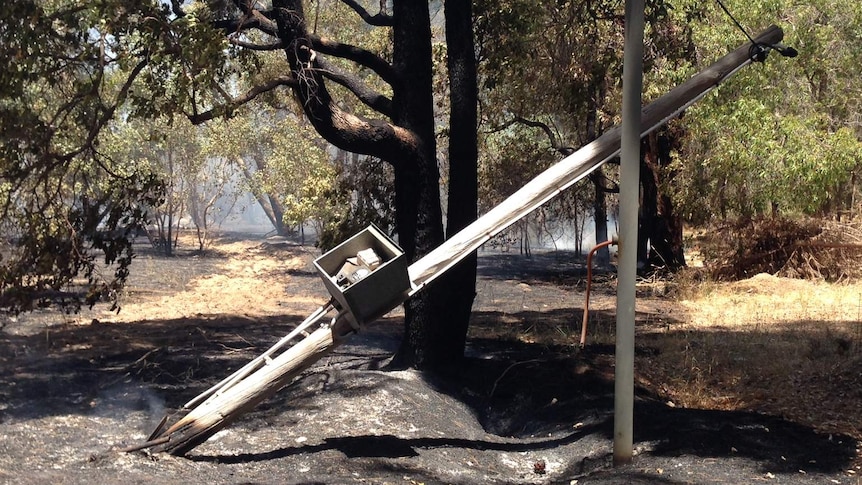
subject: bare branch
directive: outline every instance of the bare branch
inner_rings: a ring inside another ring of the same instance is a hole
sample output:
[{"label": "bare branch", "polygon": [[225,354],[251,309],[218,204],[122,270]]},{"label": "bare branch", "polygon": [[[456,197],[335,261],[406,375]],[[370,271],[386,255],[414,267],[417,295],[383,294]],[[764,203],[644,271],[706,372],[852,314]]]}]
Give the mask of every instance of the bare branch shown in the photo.
[{"label": "bare branch", "polygon": [[550,126],[542,122],[534,120],[530,120],[518,115],[512,119],[507,121],[486,131],[486,133],[494,133],[502,131],[515,124],[521,124],[529,127],[540,128],[546,135],[549,139],[551,148],[565,156],[573,154],[576,148],[566,145],[564,145],[558,141],[556,136]]},{"label": "bare branch", "polygon": [[255,29],[277,38],[277,25],[263,13],[257,10],[250,10],[241,17],[216,20],[212,22],[212,27],[216,29],[221,30],[228,34],[233,34],[239,32]]},{"label": "bare branch", "polygon": [[372,16],[372,15],[354,0],[343,0],[341,1],[352,9],[367,23],[374,26],[394,26],[394,18],[390,15],[388,15],[381,11],[377,14]]},{"label": "bare branch", "polygon": [[239,107],[251,101],[260,95],[266,92],[271,91],[281,86],[297,86],[297,80],[291,76],[282,76],[273,79],[264,84],[253,87],[243,95],[233,99],[225,104],[215,107],[203,113],[187,114],[188,119],[195,125],[211,120],[218,117],[228,115]]},{"label": "bare branch", "polygon": [[241,40],[234,37],[229,37],[228,39],[229,43],[246,49],[258,51],[273,51],[278,50],[283,48],[283,44],[279,41],[268,44],[257,44],[250,42]]},{"label": "bare branch", "polygon": [[182,18],[180,17],[185,17],[186,13],[183,10],[181,6],[182,0],[171,0],[171,5],[172,11],[177,17]]},{"label": "bare branch", "polygon": [[552,148],[565,156],[567,156],[575,152],[575,148],[574,147],[563,145],[557,138],[551,127],[544,123],[539,121],[527,119],[520,116],[516,116],[513,122],[519,123],[529,127],[538,128],[544,132],[548,138]]},{"label": "bare branch", "polygon": [[[545,123],[534,120],[530,120],[520,116],[515,116],[513,119],[494,129],[492,132],[500,131],[514,124],[522,124],[526,126],[541,129],[548,137],[552,148],[564,156],[570,155],[577,150],[573,147],[565,145],[558,141],[556,136],[551,127]],[[606,177],[602,171],[597,171],[589,176],[594,179],[599,178],[604,181],[599,187],[602,192],[607,193],[619,193],[619,185]],[[618,163],[618,158],[617,157],[607,162],[608,164]]]}]

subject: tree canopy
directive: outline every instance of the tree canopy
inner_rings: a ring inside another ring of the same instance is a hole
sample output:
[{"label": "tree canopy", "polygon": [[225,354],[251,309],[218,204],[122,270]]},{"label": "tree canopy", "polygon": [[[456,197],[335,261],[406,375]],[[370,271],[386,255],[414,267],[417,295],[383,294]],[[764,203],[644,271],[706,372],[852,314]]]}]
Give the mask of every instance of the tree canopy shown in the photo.
[{"label": "tree canopy", "polygon": [[[689,131],[674,167],[679,175],[673,187],[675,197],[692,222],[704,222],[716,217],[744,217],[774,213],[819,215],[857,209],[851,199],[857,190],[856,176],[862,156],[859,102],[855,93],[862,89],[857,73],[861,58],[857,38],[862,18],[862,8],[833,0],[813,2],[751,2],[729,1],[723,2],[746,29],[755,31],[778,19],[785,30],[785,40],[799,51],[798,57],[781,62],[768,62],[744,71],[731,83],[688,110],[683,122]],[[692,1],[687,10],[697,13],[698,22],[692,24],[696,57],[679,67],[684,71],[694,69],[708,50],[719,49],[746,38],[717,6],[709,4],[699,7]]]},{"label": "tree canopy", "polygon": [[[107,288],[122,285],[132,256],[126,231],[116,237],[121,249],[106,246],[102,235],[143,224],[147,206],[158,205],[162,192],[157,174],[146,166],[110,156],[102,146],[111,120],[175,120],[182,116],[195,124],[237,115],[246,105],[263,103],[301,113],[321,138],[342,150],[372,156],[390,163],[394,173],[396,226],[400,242],[411,259],[437,246],[444,238],[435,130],[432,23],[428,4],[398,1],[373,5],[376,13],[353,1],[312,4],[296,0],[265,2],[110,0],[87,2],[56,0],[27,0],[2,7],[0,35],[7,54],[2,61],[3,181],[5,234],[21,234],[4,251],[3,305],[14,304],[13,293],[23,288],[32,295],[47,288],[56,292],[70,283],[82,265],[104,255],[105,263],[120,263]],[[475,181],[475,96],[470,5],[446,8],[447,65],[452,111],[459,111],[448,147],[450,199],[460,210],[450,212],[450,225],[457,228],[475,215]],[[407,304],[405,363],[447,362],[462,352],[471,296],[460,305],[431,303],[472,283],[470,273],[428,291]],[[305,194],[287,208],[302,219],[324,187],[304,184]],[[89,209],[95,197],[118,212],[115,217],[103,218]],[[448,319],[461,328],[453,333],[429,322]],[[265,119],[274,130],[291,118],[278,115]],[[308,180],[326,178],[305,165]],[[70,249],[46,246],[47,242],[73,245]],[[26,276],[34,271],[45,276],[42,282]],[[258,125],[244,139],[262,134]],[[459,318],[449,318],[456,307],[461,309]],[[269,156],[267,163],[288,163]],[[102,283],[91,280],[90,290]],[[78,211],[88,216],[82,223]]]}]

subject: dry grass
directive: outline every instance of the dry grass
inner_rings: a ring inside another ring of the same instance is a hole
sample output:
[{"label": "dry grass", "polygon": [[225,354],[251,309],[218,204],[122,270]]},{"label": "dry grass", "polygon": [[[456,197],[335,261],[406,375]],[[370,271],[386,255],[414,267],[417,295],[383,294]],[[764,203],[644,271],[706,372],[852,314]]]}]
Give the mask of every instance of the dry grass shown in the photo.
[{"label": "dry grass", "polygon": [[823,282],[788,279],[761,274],[749,279],[731,283],[705,283],[680,302],[685,318],[671,329],[646,333],[640,342],[655,348],[657,353],[639,359],[638,364],[643,383],[653,388],[675,405],[700,408],[748,410],[780,415],[826,432],[848,434],[862,439],[862,284],[828,284]]},{"label": "dry grass", "polygon": [[[677,278],[676,312],[680,323],[663,332],[646,332],[640,343],[656,347],[656,354],[639,359],[639,373],[646,384],[677,405],[702,408],[748,410],[780,415],[830,433],[844,433],[862,440],[862,282],[856,277],[862,270],[856,245],[862,238],[859,223],[838,223],[831,221],[801,221],[761,220],[740,226],[754,246],[741,248],[733,231],[703,231],[688,238],[692,248],[701,249],[706,261],[702,268],[691,270]],[[740,281],[718,282],[702,277],[724,267],[734,267],[736,273],[754,275]],[[766,261],[751,254],[769,255],[770,268],[782,275],[806,276],[813,279],[784,278],[753,271]],[[811,244],[829,243],[836,246],[805,253]],[[776,254],[789,256],[775,263]],[[699,253],[688,259],[700,261]]]},{"label": "dry grass", "polygon": [[[777,415],[828,433],[845,434],[862,440],[862,281],[846,276],[858,270],[846,262],[856,252],[835,250],[828,260],[841,262],[842,278],[830,284],[822,279],[793,279],[761,273],[739,281],[725,282],[708,279],[709,270],[694,253],[687,258],[697,267],[678,275],[671,281],[639,281],[637,307],[638,347],[644,350],[636,358],[638,383],[675,405],[701,409],[744,410]],[[545,314],[539,322],[512,322],[512,326],[497,324],[515,333],[510,337],[522,341],[574,345],[579,337],[580,317],[556,323],[553,314]],[[589,344],[613,344],[615,321],[613,299],[593,303],[588,340]],[[701,237],[695,242],[716,244]],[[605,295],[612,295],[614,288],[606,288]]]}]

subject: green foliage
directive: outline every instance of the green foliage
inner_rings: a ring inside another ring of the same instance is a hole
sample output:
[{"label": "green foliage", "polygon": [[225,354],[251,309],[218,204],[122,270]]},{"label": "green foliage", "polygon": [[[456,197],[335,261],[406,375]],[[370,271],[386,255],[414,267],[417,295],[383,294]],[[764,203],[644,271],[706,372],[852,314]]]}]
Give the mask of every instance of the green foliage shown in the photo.
[{"label": "green foliage", "polygon": [[340,210],[333,201],[331,196],[336,178],[336,171],[325,148],[309,125],[286,110],[260,109],[255,111],[243,110],[230,120],[217,121],[207,126],[210,132],[204,151],[211,157],[223,157],[241,165],[244,171],[247,189],[258,195],[266,194],[276,198],[283,207],[284,223],[294,226],[307,222],[319,222],[327,219]]},{"label": "green foliage", "polygon": [[[73,308],[111,294],[125,282],[132,257],[130,235],[146,222],[146,207],[159,204],[163,187],[150,168],[112,155],[100,133],[121,111],[126,116],[149,116],[195,110],[195,104],[206,102],[207,97],[199,93],[229,72],[222,68],[229,53],[222,35],[217,43],[214,30],[193,15],[180,18],[171,12],[168,4],[156,1],[101,0],[90,2],[51,0],[21,0],[0,6],[0,168],[0,234],[4,241],[0,271],[0,307],[16,312],[58,299]],[[77,284],[76,277],[84,275],[85,285]]]},{"label": "green foliage", "polygon": [[[69,310],[76,310],[83,303],[91,306],[102,299],[115,300],[116,294],[126,280],[133,255],[130,239],[146,221],[146,206],[159,203],[162,185],[152,174],[137,172],[127,176],[94,181],[83,169],[65,177],[45,179],[52,187],[46,192],[44,186],[19,187],[2,193],[10,203],[5,209],[1,230],[4,236],[0,249],[0,306],[15,313],[51,303],[59,303]],[[81,275],[85,282],[75,281]]]},{"label": "green foliage", "polygon": [[201,251],[207,244],[207,228],[214,222],[212,211],[216,200],[225,194],[232,174],[221,165],[208,159],[203,147],[207,142],[208,129],[193,126],[183,117],[169,118],[161,117],[148,120],[118,120],[110,125],[110,129],[102,132],[101,137],[103,150],[116,160],[125,160],[134,167],[145,168],[155,174],[165,186],[164,199],[159,203],[146,208],[155,229],[148,232],[154,246],[168,255],[173,255],[182,219],[190,214],[198,232]]},{"label": "green foliage", "polygon": [[[491,207],[560,157],[588,143],[619,122],[623,52],[624,2],[612,1],[581,2],[577,1],[539,2],[529,0],[482,0],[477,5],[476,27],[480,53],[482,82],[481,97],[484,134],[480,174],[482,206]],[[677,13],[666,1],[647,1],[647,35],[645,39],[646,99],[657,97],[687,74],[691,31],[684,23],[675,23]],[[605,197],[590,187],[578,187],[569,192],[566,200],[557,199],[545,208],[556,220],[569,220],[574,226],[582,225],[588,198]],[[616,176],[613,169],[602,169],[601,173],[612,181]]]},{"label": "green foliage", "polygon": [[521,125],[514,125],[485,139],[483,163],[480,167],[479,176],[483,182],[480,186],[481,208],[486,211],[491,209],[547,168],[557,159],[557,154],[547,147],[547,141],[535,138],[535,130]]},{"label": "green foliage", "polygon": [[[785,30],[785,42],[800,50],[799,58],[783,59],[773,52],[766,63],[748,68],[712,95],[689,110],[684,121],[691,135],[686,139],[677,168],[681,175],[677,180],[676,195],[690,220],[703,223],[713,217],[749,216],[771,212],[818,214],[828,211],[854,209],[850,204],[862,152],[858,122],[860,114],[858,97],[852,94],[862,89],[858,74],[860,64],[859,29],[862,24],[862,8],[833,0],[815,2],[729,1],[725,3],[736,17],[754,33],[777,20]],[[730,48],[743,43],[745,38],[722,12],[714,8],[700,8],[703,21],[694,25],[694,37],[697,48],[697,64],[703,66]],[[691,10],[700,2],[678,2]]]},{"label": "green foliage", "polygon": [[394,172],[390,165],[377,158],[341,152],[336,165],[338,174],[336,187],[328,193],[332,209],[323,220],[323,224],[319,236],[318,245],[324,250],[328,250],[362,230],[370,224],[374,224],[389,235],[395,235],[395,196],[393,188]]},{"label": "green foliage", "polygon": [[[722,88],[688,110],[681,124],[687,134],[671,171],[677,178],[663,189],[670,191],[689,219],[699,223],[716,216],[750,215],[772,211],[813,214],[851,208],[860,158],[860,100],[860,77],[862,9],[834,0],[780,2],[776,0],[746,2],[730,0],[724,3],[752,35],[776,21],[785,29],[785,42],[799,49],[799,58],[784,59],[773,53],[765,64],[744,69]],[[511,191],[503,181],[518,185],[516,174],[532,174],[543,145],[547,146],[548,134],[537,129],[512,131],[507,127],[515,117],[541,122],[550,130],[552,147],[580,146],[618,121],[622,47],[621,2],[535,2],[528,0],[485,0],[478,3],[476,25],[483,70],[483,123],[492,129],[484,138],[483,196],[489,205]],[[659,96],[747,40],[715,2],[675,1],[648,3],[644,85],[646,102]]]}]

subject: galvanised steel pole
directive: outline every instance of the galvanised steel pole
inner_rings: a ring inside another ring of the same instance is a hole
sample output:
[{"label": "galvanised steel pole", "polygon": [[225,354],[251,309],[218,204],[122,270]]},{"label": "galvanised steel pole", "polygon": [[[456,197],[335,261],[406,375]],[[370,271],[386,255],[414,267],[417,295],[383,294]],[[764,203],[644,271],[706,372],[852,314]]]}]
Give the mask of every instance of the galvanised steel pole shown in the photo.
[{"label": "galvanised steel pole", "polygon": [[620,179],[620,221],[618,268],[615,373],[615,388],[613,461],[615,465],[630,463],[633,453],[634,355],[635,305],[639,186],[640,136],[643,70],[644,0],[625,0],[625,28]]}]

